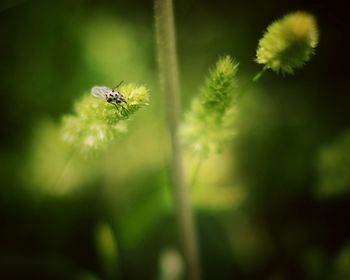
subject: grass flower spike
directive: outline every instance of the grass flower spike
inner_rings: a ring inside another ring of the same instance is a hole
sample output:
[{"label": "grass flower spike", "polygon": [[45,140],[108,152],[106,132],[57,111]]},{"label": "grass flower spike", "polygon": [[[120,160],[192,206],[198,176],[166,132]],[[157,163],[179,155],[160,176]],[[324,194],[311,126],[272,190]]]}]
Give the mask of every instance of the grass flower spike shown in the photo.
[{"label": "grass flower spike", "polygon": [[282,72],[282,74],[293,74],[295,69],[302,67],[311,57],[318,42],[318,30],[316,21],[313,15],[304,12],[294,12],[287,15],[281,19],[276,21],[270,25],[259,43],[256,55],[256,62],[265,65],[263,70],[270,69],[277,73]]},{"label": "grass flower spike", "polygon": [[198,97],[194,99],[191,105],[191,110],[185,116],[185,120],[182,127],[182,134],[185,145],[190,147],[194,151],[205,156],[211,152],[219,149],[222,143],[232,138],[233,134],[232,127],[233,122],[236,111],[236,99],[238,95],[236,91],[237,83],[235,78],[238,68],[238,63],[234,62],[229,55],[220,59],[210,73]]},{"label": "grass flower spike", "polygon": [[126,103],[117,108],[112,104],[88,94],[83,96],[75,105],[75,114],[66,116],[63,119],[62,135],[64,140],[74,146],[82,152],[95,151],[104,147],[117,136],[126,132],[126,126],[124,120],[126,120],[140,108],[148,104],[148,90],[142,86],[138,87],[131,84],[121,86],[118,90],[123,94],[126,101]]}]

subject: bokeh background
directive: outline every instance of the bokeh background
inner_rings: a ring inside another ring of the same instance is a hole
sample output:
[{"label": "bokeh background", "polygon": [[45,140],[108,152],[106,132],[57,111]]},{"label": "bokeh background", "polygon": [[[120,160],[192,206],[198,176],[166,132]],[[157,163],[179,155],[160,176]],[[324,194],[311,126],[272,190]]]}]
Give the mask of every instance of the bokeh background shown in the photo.
[{"label": "bokeh background", "polygon": [[[155,50],[152,1],[91,1],[4,0],[0,5],[0,232],[0,279],[182,279],[184,274],[168,177],[168,148],[162,96],[159,91]],[[192,97],[196,95],[209,69],[221,55],[230,54],[240,63],[239,81],[245,85],[260,68],[254,61],[257,43],[268,24],[290,11],[305,10],[316,15],[320,30],[320,42],[313,59],[293,76],[280,77],[268,71],[261,80],[246,91],[239,105],[239,114],[234,129],[237,135],[221,152],[204,161],[191,192],[200,245],[200,256],[204,279],[350,279],[350,123],[348,14],[340,1],[216,1],[180,0],[175,2],[183,112],[188,108]],[[86,158],[74,153],[60,141],[61,117],[72,112],[74,102],[94,85],[115,85],[121,80],[145,85],[150,89],[151,101],[147,109],[137,113],[128,123],[128,134],[118,139],[101,154]],[[186,163],[188,178],[193,172],[193,163],[188,153]]]}]

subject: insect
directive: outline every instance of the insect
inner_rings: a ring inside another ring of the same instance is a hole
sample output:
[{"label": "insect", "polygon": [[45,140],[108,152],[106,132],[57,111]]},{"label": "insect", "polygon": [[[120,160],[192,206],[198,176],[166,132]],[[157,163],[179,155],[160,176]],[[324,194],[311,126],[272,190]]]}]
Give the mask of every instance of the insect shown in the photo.
[{"label": "insect", "polygon": [[[119,110],[117,104],[121,104],[122,102],[127,103],[124,96],[117,90],[119,86],[124,82],[122,80],[117,86],[111,89],[105,86],[94,86],[91,90],[91,94],[94,96],[104,100],[112,104]],[[125,108],[121,105],[121,107]]]}]

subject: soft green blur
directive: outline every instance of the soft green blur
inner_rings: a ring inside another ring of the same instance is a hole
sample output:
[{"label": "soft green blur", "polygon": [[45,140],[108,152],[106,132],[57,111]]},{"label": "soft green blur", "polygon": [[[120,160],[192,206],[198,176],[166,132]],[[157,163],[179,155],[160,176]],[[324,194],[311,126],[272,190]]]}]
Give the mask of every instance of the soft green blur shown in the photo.
[{"label": "soft green blur", "polygon": [[[163,97],[159,91],[153,26],[152,1],[37,1],[8,1],[0,7],[0,115],[1,119],[0,156],[0,279],[184,279],[185,271],[174,213],[168,166],[170,148],[165,123]],[[200,256],[204,279],[350,279],[350,231],[346,225],[350,208],[350,99],[346,71],[344,38],[336,35],[344,29],[341,24],[346,17],[332,5],[300,1],[296,3],[268,1],[250,6],[244,1],[219,1],[213,3],[206,1],[175,1],[183,114],[190,109],[192,98],[198,96],[210,68],[224,55],[231,55],[239,64],[237,82],[240,95],[231,134],[235,136],[222,144],[219,150],[200,160],[189,151],[184,152],[185,164],[199,238]],[[73,147],[62,141],[62,118],[74,112],[74,104],[87,96],[92,86],[101,85],[112,87],[122,81],[149,88],[149,105],[136,112],[122,126],[124,132],[97,152],[87,155],[79,154],[79,143]],[[255,84],[251,79],[262,69],[254,60],[259,40],[270,23],[293,10],[305,10],[314,15],[320,27],[320,41],[311,60],[291,76],[283,77],[267,71]]]}]

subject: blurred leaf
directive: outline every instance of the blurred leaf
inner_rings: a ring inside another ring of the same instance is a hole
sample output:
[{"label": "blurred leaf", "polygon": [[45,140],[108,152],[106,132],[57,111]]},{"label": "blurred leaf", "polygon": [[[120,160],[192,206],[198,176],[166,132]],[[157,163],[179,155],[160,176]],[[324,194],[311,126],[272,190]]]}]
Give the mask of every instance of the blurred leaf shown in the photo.
[{"label": "blurred leaf", "polygon": [[109,224],[105,223],[100,223],[96,228],[95,237],[96,235],[96,245],[97,251],[102,268],[103,268],[106,279],[116,279],[117,275],[118,259],[118,251],[117,242],[114,234],[112,229]]},{"label": "blurred leaf", "polygon": [[21,177],[25,185],[30,187],[33,193],[41,193],[55,195],[64,195],[77,189],[81,186],[90,182],[96,178],[96,174],[99,172],[96,168],[97,161],[87,161],[79,156],[71,147],[61,140],[59,127],[50,121],[46,121],[38,125],[34,134],[31,146],[31,155],[23,167]]},{"label": "blurred leaf", "polygon": [[322,149],[319,154],[318,168],[319,180],[318,186],[317,193],[322,196],[333,196],[342,195],[350,192],[350,131],[348,130],[342,134],[332,143]]}]

